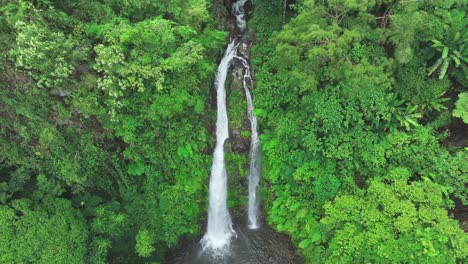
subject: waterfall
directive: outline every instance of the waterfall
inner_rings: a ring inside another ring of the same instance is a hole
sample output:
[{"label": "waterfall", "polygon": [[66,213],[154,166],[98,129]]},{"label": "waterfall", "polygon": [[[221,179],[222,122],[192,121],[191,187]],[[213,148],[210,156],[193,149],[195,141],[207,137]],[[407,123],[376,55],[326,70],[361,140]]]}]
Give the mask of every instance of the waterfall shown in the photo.
[{"label": "waterfall", "polygon": [[245,3],[249,0],[240,0],[234,3],[233,4],[232,9],[232,13],[235,17],[236,21],[236,25],[241,32],[243,32],[245,31],[247,27],[247,23],[245,17],[245,12],[244,7]]},{"label": "waterfall", "polygon": [[251,229],[257,229],[259,226],[259,185],[261,173],[261,152],[257,128],[257,120],[254,114],[254,107],[252,97],[247,85],[247,80],[252,81],[250,66],[247,60],[236,55],[235,58],[241,61],[244,67],[243,86],[245,91],[247,102],[247,112],[248,118],[251,124],[251,141],[249,153],[249,163],[248,186],[249,191],[248,208],[248,227]]},{"label": "waterfall", "polygon": [[[225,164],[225,158],[224,145],[229,136],[227,111],[226,106],[226,93],[225,84],[228,71],[233,59],[235,58],[241,61],[244,67],[244,72],[243,85],[246,95],[248,107],[247,111],[248,117],[251,123],[251,144],[249,154],[250,160],[249,181],[248,226],[252,229],[258,228],[258,209],[259,205],[258,198],[258,188],[261,170],[260,163],[260,149],[257,128],[257,120],[253,113],[254,108],[252,98],[246,82],[251,79],[251,72],[247,60],[237,55],[237,50],[239,46],[238,37],[230,42],[220,63],[216,77],[215,84],[217,95],[216,147],[213,156],[209,187],[209,205],[207,230],[201,241],[203,251],[209,251],[215,256],[222,256],[229,252],[229,248],[232,237],[237,237],[227,206],[227,174]],[[233,4],[232,13],[235,17],[238,30],[242,33],[246,30],[246,23],[244,6],[247,0],[239,0]]]},{"label": "waterfall", "polygon": [[209,187],[209,205],[207,230],[201,242],[204,250],[209,250],[215,255],[222,255],[227,252],[232,236],[236,234],[232,226],[232,221],[227,206],[227,174],[225,166],[224,153],[224,145],[229,136],[228,127],[228,119],[226,105],[226,97],[225,82],[229,67],[236,53],[237,45],[234,39],[228,46],[219,66],[215,82],[217,94],[217,111],[216,134],[216,145],[213,157]]}]

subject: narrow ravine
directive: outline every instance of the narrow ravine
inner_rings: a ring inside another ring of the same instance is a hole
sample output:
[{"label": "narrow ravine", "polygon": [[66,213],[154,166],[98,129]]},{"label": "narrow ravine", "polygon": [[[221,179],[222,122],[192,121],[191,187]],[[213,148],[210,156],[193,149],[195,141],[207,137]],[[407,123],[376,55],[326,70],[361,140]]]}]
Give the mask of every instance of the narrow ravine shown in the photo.
[{"label": "narrow ravine", "polygon": [[[223,263],[227,264],[234,263],[302,263],[301,258],[296,254],[288,236],[277,233],[269,227],[260,225],[260,201],[259,188],[261,173],[261,152],[259,136],[257,125],[257,119],[254,113],[254,99],[251,92],[253,85],[253,78],[250,65],[245,53],[240,50],[243,44],[243,38],[247,30],[245,7],[247,0],[240,0],[232,4],[232,13],[236,26],[235,32],[231,32],[232,38],[219,65],[215,81],[217,114],[216,127],[216,145],[213,156],[209,187],[209,203],[207,229],[200,242],[196,240],[173,257],[170,263],[189,263],[196,264]],[[247,180],[248,184],[247,222],[237,219],[234,224],[227,206],[228,176],[225,161],[226,142],[229,138],[229,121],[227,107],[226,79],[231,67],[242,70],[242,76],[236,76],[242,85],[247,105],[246,114],[250,124],[250,142]]]},{"label": "narrow ravine", "polygon": [[244,68],[243,85],[248,103],[247,114],[251,124],[251,144],[249,154],[250,161],[248,181],[249,185],[248,220],[248,228],[255,229],[259,227],[258,220],[258,189],[260,174],[260,148],[257,127],[257,121],[253,112],[254,108],[252,97],[247,85],[247,81],[252,79],[249,65],[247,60],[242,57],[237,55],[240,42],[247,27],[245,15],[245,5],[248,0],[240,0],[232,4],[232,14],[235,18],[237,30],[239,31],[240,35],[236,37],[230,42],[220,63],[215,81],[217,96],[216,146],[213,156],[213,161],[211,171],[209,189],[209,204],[207,230],[201,241],[203,251],[217,257],[221,257],[228,254],[230,243],[232,238],[237,236],[232,226],[232,222],[230,214],[227,207],[227,180],[228,176],[226,170],[224,145],[229,136],[229,132],[226,99],[226,78],[230,67],[234,59],[241,61]]}]

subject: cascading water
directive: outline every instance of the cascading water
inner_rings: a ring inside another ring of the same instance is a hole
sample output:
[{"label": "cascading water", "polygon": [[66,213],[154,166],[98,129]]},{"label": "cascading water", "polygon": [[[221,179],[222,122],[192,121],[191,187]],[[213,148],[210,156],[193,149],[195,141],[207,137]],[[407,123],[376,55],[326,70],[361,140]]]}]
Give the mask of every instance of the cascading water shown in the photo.
[{"label": "cascading water", "polygon": [[[249,155],[249,173],[248,177],[249,189],[248,212],[248,227],[252,229],[257,229],[259,226],[259,207],[258,192],[261,173],[261,158],[260,145],[257,128],[257,120],[253,112],[254,108],[252,97],[247,85],[247,80],[252,81],[251,70],[248,61],[244,58],[236,55],[235,58],[241,61],[244,67],[243,86],[246,94],[247,102],[247,113],[251,126],[251,141]],[[232,12],[236,19],[236,23],[239,30],[243,33],[246,29],[246,23],[244,5],[249,0],[240,0],[233,4]]]},{"label": "cascading water", "polygon": [[246,94],[247,104],[247,113],[251,126],[251,141],[249,153],[249,163],[248,186],[249,190],[248,209],[248,227],[251,229],[255,229],[259,228],[259,202],[258,195],[261,172],[261,151],[257,128],[257,120],[254,114],[254,107],[252,97],[247,85],[247,79],[252,83],[251,71],[247,60],[236,55],[235,58],[241,61],[244,67],[243,86]]},{"label": "cascading water", "polygon": [[204,250],[208,250],[215,255],[223,255],[227,252],[232,236],[236,234],[232,226],[232,221],[227,206],[227,174],[225,166],[224,153],[224,145],[229,136],[228,129],[228,119],[226,105],[226,96],[225,83],[229,67],[236,53],[237,45],[234,39],[228,46],[219,66],[215,82],[217,93],[217,111],[216,134],[216,145],[213,157],[209,188],[209,205],[207,230],[201,242]]},{"label": "cascading water", "polygon": [[[251,72],[247,60],[237,55],[237,50],[239,46],[237,37],[229,43],[229,44],[219,66],[215,82],[215,86],[217,91],[217,111],[216,134],[216,144],[211,172],[209,188],[209,205],[207,230],[201,241],[203,251],[209,251],[215,256],[222,256],[227,254],[232,237],[237,235],[233,228],[232,221],[227,206],[227,174],[225,166],[224,153],[224,145],[229,136],[228,125],[228,119],[226,105],[226,97],[225,82],[229,68],[234,58],[238,59],[242,62],[245,72],[243,80],[243,85],[246,95],[248,106],[247,112],[251,125],[251,135],[249,183],[248,226],[252,229],[258,228],[258,209],[259,205],[258,198],[258,188],[261,170],[260,163],[260,149],[257,128],[257,120],[253,113],[254,108],[251,94],[247,85],[247,80],[251,80]],[[232,12],[236,19],[236,24],[238,29],[242,34],[246,29],[246,23],[244,6],[247,0],[239,0],[233,4]]]},{"label": "cascading water", "polygon": [[245,17],[245,12],[244,7],[246,3],[249,0],[240,0],[234,3],[233,4],[232,9],[232,13],[235,17],[236,19],[236,23],[237,27],[242,33],[246,30],[247,26],[247,23]]}]

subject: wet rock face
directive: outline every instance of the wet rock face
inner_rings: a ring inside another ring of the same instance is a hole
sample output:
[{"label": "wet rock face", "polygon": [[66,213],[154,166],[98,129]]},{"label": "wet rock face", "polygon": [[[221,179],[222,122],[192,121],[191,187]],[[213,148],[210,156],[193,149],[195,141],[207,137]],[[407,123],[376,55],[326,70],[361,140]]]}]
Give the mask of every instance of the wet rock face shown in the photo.
[{"label": "wet rock face", "polygon": [[202,255],[198,240],[194,240],[191,244],[182,249],[171,257],[167,263],[184,264],[274,264],[301,264],[305,261],[296,254],[293,246],[289,238],[283,234],[277,233],[269,227],[265,226],[257,230],[250,230],[244,227],[244,225],[235,226],[238,237],[233,242],[231,254],[222,259],[213,259],[207,253]]},{"label": "wet rock face", "polygon": [[233,152],[236,153],[248,153],[250,144],[249,139],[250,138],[246,138],[242,137],[241,131],[244,129],[239,128],[235,128],[233,129],[232,130],[231,147]]},{"label": "wet rock face", "polygon": [[[244,93],[242,86],[243,78],[243,69],[238,62],[234,61],[232,68],[232,78],[228,86],[228,106],[231,112],[230,121],[230,151],[237,154],[243,154],[247,155],[249,151],[250,147],[250,137],[242,136],[242,131],[249,131],[251,130],[249,121],[246,112],[246,101]],[[238,102],[234,102],[237,100],[242,100],[242,103]],[[234,114],[240,112],[241,115]],[[238,96],[234,96],[235,93]]]},{"label": "wet rock face", "polygon": [[[232,95],[244,94],[242,86],[244,71],[241,61],[234,60],[230,70],[231,73],[226,82],[227,96],[227,104],[229,120],[229,138],[225,144],[225,151],[240,154],[248,154],[250,146],[250,137],[241,134],[251,130],[246,111],[246,99],[244,95],[241,97]],[[237,0],[215,0],[213,3],[213,8],[218,21],[221,23],[224,31],[230,32],[230,39],[239,37],[239,42],[238,55],[250,61],[250,48],[255,42],[254,34],[248,30],[242,34],[237,30],[235,20],[231,14],[233,3]],[[206,103],[207,107],[216,111],[216,101],[217,99],[215,86],[213,86],[210,92],[209,98]],[[239,106],[238,100],[243,100],[242,117],[236,114],[240,112],[236,106]],[[251,1],[248,1],[245,6],[246,16],[252,8]],[[214,136],[215,127],[211,125],[207,125],[209,131],[213,131]],[[252,91],[253,82],[247,84]]]},{"label": "wet rock face", "polygon": [[217,20],[220,24],[220,29],[228,32],[232,32],[236,29],[235,28],[234,24],[232,23],[231,12],[233,0],[216,0],[214,1],[213,2],[213,11],[215,16]]}]

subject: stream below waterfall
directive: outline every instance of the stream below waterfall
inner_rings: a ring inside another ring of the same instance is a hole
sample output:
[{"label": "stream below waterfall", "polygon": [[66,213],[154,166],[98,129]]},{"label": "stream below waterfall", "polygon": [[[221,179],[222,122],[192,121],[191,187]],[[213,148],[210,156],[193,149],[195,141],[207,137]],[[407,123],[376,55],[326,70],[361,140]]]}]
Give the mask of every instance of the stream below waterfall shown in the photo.
[{"label": "stream below waterfall", "polygon": [[173,264],[300,264],[304,262],[300,256],[296,254],[293,246],[288,236],[276,232],[271,228],[265,225],[258,229],[248,229],[244,223],[240,225],[234,225],[238,237],[232,240],[230,247],[230,253],[222,258],[214,259],[212,255],[203,253],[199,240],[195,240],[190,244],[180,250],[168,263]]}]

